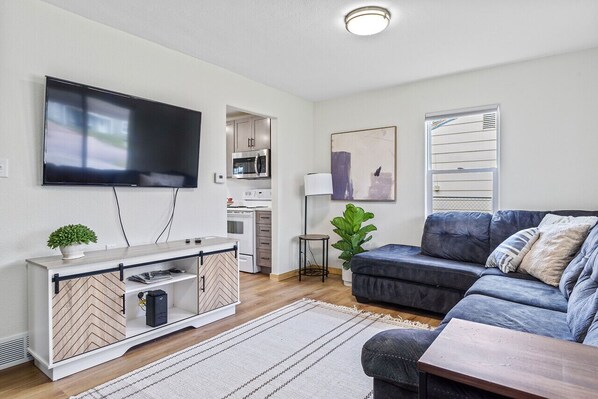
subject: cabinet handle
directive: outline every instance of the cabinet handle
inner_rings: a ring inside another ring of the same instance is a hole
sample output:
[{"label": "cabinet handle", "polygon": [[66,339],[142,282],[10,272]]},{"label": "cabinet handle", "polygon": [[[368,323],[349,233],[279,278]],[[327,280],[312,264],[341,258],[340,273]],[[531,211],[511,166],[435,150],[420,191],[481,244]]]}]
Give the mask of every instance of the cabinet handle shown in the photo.
[{"label": "cabinet handle", "polygon": [[270,232],[270,229],[261,229],[261,232]]},{"label": "cabinet handle", "polygon": [[251,146],[254,147],[255,147],[255,139],[253,138],[251,138],[251,144],[252,142]]},{"label": "cabinet handle", "polygon": [[205,276],[202,276],[201,279],[202,283],[201,290],[203,292],[205,292]]},{"label": "cabinet handle", "polygon": [[263,260],[270,260],[270,257],[262,257]]},{"label": "cabinet handle", "polygon": [[250,147],[251,147],[251,140],[249,137],[247,140],[247,146]]},{"label": "cabinet handle", "polygon": [[125,294],[123,294],[122,297],[122,313],[125,314]]}]

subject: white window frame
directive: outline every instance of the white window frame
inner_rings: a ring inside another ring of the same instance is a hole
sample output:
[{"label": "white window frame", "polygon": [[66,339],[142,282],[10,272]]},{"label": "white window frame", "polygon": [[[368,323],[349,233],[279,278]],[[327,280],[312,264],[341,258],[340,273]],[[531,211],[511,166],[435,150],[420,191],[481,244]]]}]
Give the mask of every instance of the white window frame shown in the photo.
[{"label": "white window frame", "polygon": [[[426,172],[425,185],[425,202],[426,200],[425,212],[426,216],[430,215],[433,210],[433,180],[432,178],[434,174],[449,174],[484,172],[491,172],[493,175],[492,211],[494,214],[499,208],[499,187],[501,150],[500,149],[500,108],[498,104],[466,108],[447,111],[428,113],[425,116],[425,168]],[[487,112],[496,112],[496,143],[497,147],[496,152],[497,162],[495,168],[456,169],[444,170],[432,170],[431,143],[432,136],[431,132],[432,120],[466,116],[469,115],[485,113]]]}]

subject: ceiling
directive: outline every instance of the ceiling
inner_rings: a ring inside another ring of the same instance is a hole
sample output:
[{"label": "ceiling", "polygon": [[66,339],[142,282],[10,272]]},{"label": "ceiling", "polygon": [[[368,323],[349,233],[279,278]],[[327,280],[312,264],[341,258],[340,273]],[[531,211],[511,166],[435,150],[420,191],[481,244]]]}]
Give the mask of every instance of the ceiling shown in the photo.
[{"label": "ceiling", "polygon": [[[251,79],[313,101],[318,101],[383,87],[496,65],[594,47],[598,47],[598,0],[280,0],[43,0],[66,10],[222,67]],[[377,36],[360,37],[349,34],[344,28],[343,17],[352,9],[367,5],[383,6],[390,10],[392,18],[389,28]]]}]

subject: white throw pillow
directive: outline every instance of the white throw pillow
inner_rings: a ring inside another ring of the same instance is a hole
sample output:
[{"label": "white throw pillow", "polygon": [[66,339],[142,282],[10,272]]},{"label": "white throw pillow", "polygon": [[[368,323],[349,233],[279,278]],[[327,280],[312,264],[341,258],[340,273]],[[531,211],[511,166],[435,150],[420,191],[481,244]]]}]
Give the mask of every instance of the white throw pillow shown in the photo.
[{"label": "white throw pillow", "polygon": [[577,224],[557,223],[559,224],[547,225],[539,228],[539,237],[528,253],[523,259],[518,270],[527,273],[552,286],[558,286],[563,272],[566,267],[575,255],[588,235],[590,228],[590,224]]},{"label": "white throw pillow", "polygon": [[578,217],[568,216],[564,216],[552,214],[547,214],[540,223],[538,227],[544,227],[549,225],[565,223],[570,224],[586,224],[590,225],[590,228],[594,227],[598,222],[598,217],[592,216],[582,216]]},{"label": "white throw pillow", "polygon": [[492,252],[488,258],[485,267],[497,267],[505,273],[516,271],[525,256],[539,237],[539,228],[531,228],[516,232],[504,241]]}]

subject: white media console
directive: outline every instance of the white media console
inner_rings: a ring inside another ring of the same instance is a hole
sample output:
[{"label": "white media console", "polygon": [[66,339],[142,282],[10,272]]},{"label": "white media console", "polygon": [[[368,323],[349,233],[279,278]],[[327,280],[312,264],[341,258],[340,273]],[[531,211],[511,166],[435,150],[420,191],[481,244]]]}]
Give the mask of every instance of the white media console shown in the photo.
[{"label": "white media console", "polygon": [[[87,252],[85,257],[74,260],[64,260],[59,256],[28,259],[29,325],[30,342],[28,349],[36,365],[53,381],[121,356],[130,348],[144,342],[189,326],[199,327],[235,313],[239,298],[239,281],[237,241],[225,238],[203,238],[201,243],[181,241]],[[139,305],[138,293],[161,288],[168,295],[168,318],[166,324],[155,327],[146,326],[145,312]],[[172,279],[146,284],[126,280],[132,275],[155,270],[168,270],[173,268],[180,269],[182,273],[174,274]]]}]

